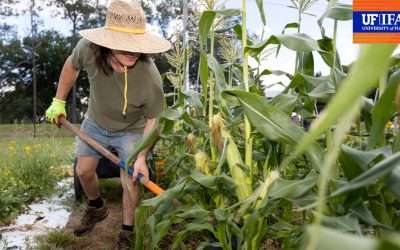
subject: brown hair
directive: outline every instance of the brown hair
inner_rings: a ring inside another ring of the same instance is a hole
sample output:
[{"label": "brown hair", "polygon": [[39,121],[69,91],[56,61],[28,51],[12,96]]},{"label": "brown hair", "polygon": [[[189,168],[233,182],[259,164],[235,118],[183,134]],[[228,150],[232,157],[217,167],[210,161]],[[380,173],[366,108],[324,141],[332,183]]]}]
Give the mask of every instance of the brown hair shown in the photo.
[{"label": "brown hair", "polygon": [[[105,75],[109,75],[113,73],[113,69],[109,63],[108,59],[111,53],[111,49],[92,43],[91,42],[90,48],[94,51],[96,67],[103,71]],[[150,57],[146,54],[140,54],[140,56],[138,60],[140,60],[144,62],[148,62]]]}]

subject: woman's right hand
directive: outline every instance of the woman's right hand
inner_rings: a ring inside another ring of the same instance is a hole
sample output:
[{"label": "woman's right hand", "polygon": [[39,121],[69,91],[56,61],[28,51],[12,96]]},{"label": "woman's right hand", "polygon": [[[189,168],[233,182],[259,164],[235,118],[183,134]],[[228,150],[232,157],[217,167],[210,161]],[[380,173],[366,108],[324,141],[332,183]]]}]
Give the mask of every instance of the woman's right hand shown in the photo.
[{"label": "woman's right hand", "polygon": [[62,116],[66,117],[65,101],[55,98],[54,97],[52,103],[50,106],[46,111],[46,115],[45,113],[46,119],[47,121],[57,125],[59,126],[59,117]]}]

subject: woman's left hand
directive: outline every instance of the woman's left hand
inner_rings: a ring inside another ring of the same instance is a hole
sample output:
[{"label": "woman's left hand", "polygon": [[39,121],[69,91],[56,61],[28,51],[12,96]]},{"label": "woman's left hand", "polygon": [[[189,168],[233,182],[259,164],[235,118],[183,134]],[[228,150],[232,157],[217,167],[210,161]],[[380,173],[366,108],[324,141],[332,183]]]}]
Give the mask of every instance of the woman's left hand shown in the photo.
[{"label": "woman's left hand", "polygon": [[137,179],[138,174],[141,173],[143,176],[143,181],[146,182],[149,180],[149,173],[146,161],[146,159],[141,157],[139,159],[138,157],[133,166],[134,171],[132,177],[133,177],[133,181],[134,183]]}]

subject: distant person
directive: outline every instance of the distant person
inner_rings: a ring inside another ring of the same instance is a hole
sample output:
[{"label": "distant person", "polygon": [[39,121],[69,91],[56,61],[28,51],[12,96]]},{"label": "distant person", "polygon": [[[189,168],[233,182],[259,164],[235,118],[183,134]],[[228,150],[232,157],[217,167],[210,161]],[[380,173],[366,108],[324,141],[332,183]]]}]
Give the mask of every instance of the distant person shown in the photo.
[{"label": "distant person", "polygon": [[[59,116],[66,116],[65,101],[81,70],[87,71],[90,87],[90,93],[88,109],[81,127],[83,131],[105,147],[114,148],[121,159],[126,161],[135,144],[141,137],[155,126],[155,117],[163,111],[163,94],[160,74],[153,61],[149,58],[148,54],[160,53],[169,50],[171,46],[168,41],[146,31],[146,18],[143,10],[139,3],[134,1],[113,0],[107,10],[106,23],[104,27],[79,31],[83,37],[77,44],[72,53],[66,60],[61,73],[56,94],[51,105],[46,112],[46,120],[59,125]],[[108,208],[100,195],[96,170],[101,155],[86,143],[77,138],[76,152],[77,160],[77,172],[88,200],[87,208],[83,215],[80,225],[73,231],[76,236],[82,236],[88,234],[94,227],[96,223],[106,218],[108,214]],[[138,187],[135,183],[137,173],[143,173],[145,181],[149,176],[146,161],[148,149],[139,153],[134,165],[134,177],[129,179],[122,170],[120,174],[123,188],[123,217],[122,228],[116,244],[116,249],[130,249],[133,237],[133,230],[134,212],[139,198]],[[131,185],[133,192],[133,198],[129,194],[127,185]]]}]

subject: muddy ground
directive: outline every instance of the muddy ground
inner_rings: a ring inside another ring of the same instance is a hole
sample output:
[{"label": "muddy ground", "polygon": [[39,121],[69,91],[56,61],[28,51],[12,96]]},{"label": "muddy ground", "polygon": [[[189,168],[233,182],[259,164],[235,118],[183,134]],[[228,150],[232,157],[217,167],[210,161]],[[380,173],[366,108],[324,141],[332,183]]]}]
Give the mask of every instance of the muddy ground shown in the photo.
[{"label": "muddy ground", "polygon": [[[106,199],[107,205],[109,209],[109,214],[107,218],[96,225],[92,232],[83,237],[79,237],[73,244],[76,246],[71,246],[71,249],[90,250],[96,249],[97,250],[106,250],[114,249],[115,245],[122,223],[122,205],[121,201],[122,197],[122,188],[118,179],[112,179],[100,184],[102,196]],[[75,203],[65,230],[69,233],[73,234],[73,228],[78,225],[82,214],[85,208],[85,201]]]}]

